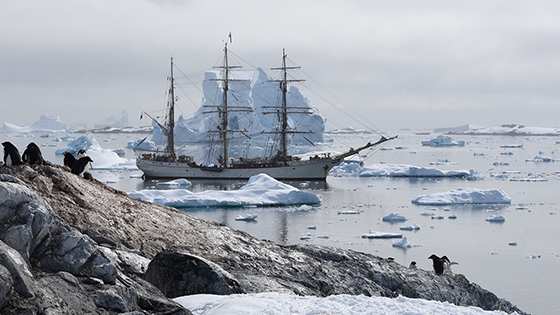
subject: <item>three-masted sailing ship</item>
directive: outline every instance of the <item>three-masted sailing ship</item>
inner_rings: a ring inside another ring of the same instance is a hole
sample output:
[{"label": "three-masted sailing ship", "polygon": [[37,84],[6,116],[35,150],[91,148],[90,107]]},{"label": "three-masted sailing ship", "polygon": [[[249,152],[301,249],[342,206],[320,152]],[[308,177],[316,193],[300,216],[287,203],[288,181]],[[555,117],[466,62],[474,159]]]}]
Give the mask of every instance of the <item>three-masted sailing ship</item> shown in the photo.
[{"label": "three-masted sailing ship", "polygon": [[267,133],[280,133],[280,144],[276,154],[270,156],[249,158],[245,157],[230,157],[228,145],[232,133],[244,133],[248,131],[231,129],[228,123],[228,114],[237,111],[250,111],[251,107],[228,105],[228,98],[229,83],[235,79],[230,78],[230,72],[240,66],[229,66],[227,42],[224,47],[224,65],[219,67],[223,74],[220,79],[214,79],[222,82],[221,86],[223,97],[221,104],[209,106],[206,113],[217,113],[221,119],[218,127],[210,132],[219,134],[221,153],[216,164],[206,166],[197,164],[192,156],[180,155],[176,154],[174,143],[174,115],[175,105],[173,67],[173,59],[171,59],[171,69],[168,108],[168,121],[162,124],[156,121],[162,131],[167,138],[167,146],[163,152],[138,154],[136,165],[144,174],[144,178],[175,178],[198,179],[248,179],[254,175],[264,173],[278,180],[312,181],[324,181],[332,168],[338,165],[346,158],[357,154],[363,150],[380,145],[394,138],[381,137],[376,143],[368,143],[363,146],[338,155],[320,154],[306,159],[288,155],[288,134],[305,133],[310,131],[298,131],[288,127],[288,119],[290,112],[299,108],[287,105],[286,95],[288,91],[288,83],[301,80],[288,79],[287,71],[300,67],[289,67],[286,63],[286,54],[283,50],[282,67],[272,69],[282,71],[281,79],[275,81],[279,83],[282,96],[280,105],[266,106],[272,113],[276,113],[279,118],[279,129]]}]

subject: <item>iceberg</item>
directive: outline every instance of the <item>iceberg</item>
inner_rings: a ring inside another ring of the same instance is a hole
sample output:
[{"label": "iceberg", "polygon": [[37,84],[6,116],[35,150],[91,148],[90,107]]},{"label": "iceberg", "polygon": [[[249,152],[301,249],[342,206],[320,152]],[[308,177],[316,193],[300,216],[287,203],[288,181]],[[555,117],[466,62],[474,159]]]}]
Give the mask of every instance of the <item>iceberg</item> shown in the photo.
[{"label": "iceberg", "polygon": [[392,247],[396,247],[406,249],[414,247],[417,247],[417,245],[413,245],[409,243],[407,237],[403,237],[403,239],[399,241],[394,242],[392,245]]},{"label": "iceberg", "polygon": [[474,170],[452,170],[446,171],[433,167],[420,167],[409,165],[385,164],[374,164],[376,165],[365,166],[359,173],[359,177],[466,177],[474,173]]},{"label": "iceberg", "polygon": [[416,223],[415,223],[412,225],[404,226],[400,227],[400,230],[408,230],[406,231],[419,230],[420,228],[420,226]]},{"label": "iceberg", "polygon": [[504,222],[505,220],[505,218],[503,216],[499,215],[492,215],[484,220],[491,222]]},{"label": "iceberg", "polygon": [[120,117],[118,116],[111,116],[106,118],[104,122],[94,124],[94,129],[118,128],[124,128],[129,126],[128,121],[128,115],[126,111],[123,111]]},{"label": "iceberg", "polygon": [[82,149],[86,151],[93,161],[92,166],[92,170],[109,169],[137,169],[134,158],[127,159],[119,157],[119,155],[110,149],[103,149],[94,137],[93,134],[89,132],[69,142],[66,148],[56,150],[55,155],[62,155],[67,152],[77,156],[78,151]]},{"label": "iceberg", "polygon": [[528,159],[525,161],[530,162],[555,162],[555,159],[554,159],[550,157],[540,155],[536,155],[533,159]]},{"label": "iceberg", "polygon": [[256,220],[258,216],[257,214],[248,214],[244,216],[240,215],[235,218],[236,221],[256,221]]},{"label": "iceberg", "polygon": [[60,133],[75,132],[76,130],[71,128],[65,123],[61,121],[58,115],[50,115],[44,114],[39,117],[39,120],[38,120],[29,125],[20,125],[3,122],[3,131],[6,133],[28,133],[37,132]]},{"label": "iceberg", "polygon": [[391,213],[390,215],[384,216],[382,220],[385,222],[402,222],[407,220],[405,216],[399,215],[396,213]]},{"label": "iceberg", "polygon": [[483,190],[471,187],[469,188],[461,188],[447,192],[440,193],[436,193],[429,195],[422,195],[417,197],[411,201],[413,204],[424,205],[442,205],[465,204],[511,204],[511,198],[503,191],[499,189],[495,189]]},{"label": "iceberg", "polygon": [[[240,130],[248,130],[242,135],[231,135],[234,140],[245,141],[246,136],[257,142],[265,143],[270,140],[263,135],[275,131],[279,128],[276,115],[269,115],[271,111],[270,107],[281,103],[281,95],[278,83],[266,74],[263,69],[258,67],[256,77],[251,73],[238,72],[236,80],[230,83],[230,93],[234,91],[235,95],[228,95],[228,102],[230,106],[248,107],[254,109],[249,112],[245,111],[233,112],[228,116],[230,128]],[[174,132],[175,146],[205,143],[211,141],[209,135],[216,135],[208,131],[216,129],[215,115],[208,111],[205,105],[211,106],[222,103],[223,93],[218,82],[221,74],[217,71],[206,71],[202,87],[204,95],[202,99],[202,105],[196,113],[190,118],[179,117],[175,123]],[[287,107],[295,107],[299,108],[288,115],[288,129],[296,129],[296,126],[305,126],[305,132],[311,131],[313,133],[295,134],[291,140],[293,144],[304,144],[325,142],[326,138],[324,134],[325,126],[325,120],[319,113],[318,109],[312,106],[310,100],[303,95],[296,86],[290,86],[287,96]],[[152,140],[157,146],[165,146],[167,139],[160,128],[154,121],[153,126],[154,130]]]},{"label": "iceberg", "polygon": [[440,135],[435,138],[426,141],[422,141],[422,144],[426,146],[440,147],[459,146],[463,146],[465,145],[465,141],[461,140],[455,140],[448,136],[442,135]]},{"label": "iceberg", "polygon": [[388,238],[402,238],[402,234],[400,233],[396,233],[382,232],[370,230],[369,233],[363,234],[362,233],[362,238],[366,238],[375,239],[379,238],[383,239]]},{"label": "iceberg", "polygon": [[132,197],[167,206],[176,207],[232,207],[255,206],[289,205],[308,204],[319,204],[322,196],[302,191],[294,187],[276,180],[268,175],[264,174],[260,174],[251,177],[246,185],[235,191],[216,191],[210,190],[194,193],[184,189],[166,190],[146,190],[134,191],[127,193]]},{"label": "iceberg", "polygon": [[516,124],[505,124],[503,125],[486,128],[482,128],[474,130],[470,130],[456,133],[472,135],[497,135],[520,136],[548,136],[553,135],[557,136],[560,135],[560,128],[535,127],[527,126]]}]

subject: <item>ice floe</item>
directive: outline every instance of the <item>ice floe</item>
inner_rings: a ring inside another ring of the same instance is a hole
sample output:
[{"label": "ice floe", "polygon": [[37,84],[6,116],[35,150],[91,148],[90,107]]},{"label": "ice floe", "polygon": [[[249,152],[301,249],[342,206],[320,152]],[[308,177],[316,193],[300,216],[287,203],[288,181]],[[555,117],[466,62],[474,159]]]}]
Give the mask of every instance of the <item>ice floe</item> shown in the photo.
[{"label": "ice floe", "polygon": [[461,188],[447,192],[436,193],[428,195],[422,195],[417,197],[411,201],[413,204],[424,205],[441,205],[464,204],[511,204],[511,199],[502,189],[492,189],[484,190],[472,187],[469,188]]},{"label": "ice floe", "polygon": [[256,220],[258,216],[257,214],[246,214],[245,216],[241,215],[238,216],[234,219],[237,221],[256,221]]},{"label": "ice floe", "polygon": [[237,190],[227,191],[217,191],[211,190],[195,193],[189,191],[185,189],[163,190],[142,190],[129,192],[130,197],[139,198],[143,200],[173,207],[203,207],[236,206],[261,206],[284,205],[313,204],[317,204],[321,202],[321,196],[307,192],[302,191],[294,187],[276,180],[268,175],[264,174],[260,174],[251,177],[246,185]]},{"label": "ice floe", "polygon": [[62,155],[66,152],[69,152],[75,156],[77,156],[78,151],[82,149],[86,151],[87,155],[90,156],[93,161],[92,165],[92,169],[97,170],[104,169],[102,170],[111,169],[137,169],[135,159],[133,158],[128,159],[119,157],[119,155],[110,149],[103,149],[94,137],[93,134],[89,132],[69,142],[67,148],[56,150],[55,154]]},{"label": "ice floe", "polygon": [[412,225],[404,226],[400,227],[400,230],[408,230],[406,231],[419,230],[420,228],[420,226],[416,223],[415,223]]},{"label": "ice floe", "polygon": [[384,216],[382,220],[386,222],[402,222],[407,220],[405,216],[399,215],[396,213],[391,213],[391,214]]},{"label": "ice floe", "polygon": [[504,222],[505,220],[505,218],[503,216],[499,215],[492,215],[484,220],[491,222]]},{"label": "ice floe", "polygon": [[397,164],[375,164],[362,168],[359,174],[360,177],[466,177],[475,173],[474,170],[442,170],[432,167],[421,167],[409,165]]},{"label": "ice floe", "polygon": [[186,179],[178,179],[170,181],[162,182],[157,183],[156,186],[163,187],[171,187],[169,188],[178,187],[184,187],[191,186],[192,183]]},{"label": "ice floe", "polygon": [[465,145],[465,141],[461,140],[455,140],[448,136],[442,135],[440,135],[435,138],[429,140],[423,141],[422,140],[422,145],[428,146],[439,147],[459,146],[463,146]]},{"label": "ice floe", "polygon": [[362,238],[371,238],[369,239],[376,238],[383,238],[381,239],[388,238],[402,238],[402,234],[400,233],[395,233],[383,232],[371,230],[370,229],[369,233],[362,234]]}]

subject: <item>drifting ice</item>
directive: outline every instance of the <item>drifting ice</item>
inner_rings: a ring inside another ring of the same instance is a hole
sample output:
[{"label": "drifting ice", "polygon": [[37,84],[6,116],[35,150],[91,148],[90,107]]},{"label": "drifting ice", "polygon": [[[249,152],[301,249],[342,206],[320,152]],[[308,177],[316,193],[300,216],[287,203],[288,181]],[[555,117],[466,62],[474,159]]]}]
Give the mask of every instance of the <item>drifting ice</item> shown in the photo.
[{"label": "drifting ice", "polygon": [[441,205],[464,204],[511,204],[511,199],[504,191],[497,189],[483,190],[471,187],[472,188],[461,188],[452,191],[441,193],[437,193],[429,195],[421,195],[411,201],[413,204],[424,205]]},{"label": "drifting ice", "polygon": [[445,171],[432,167],[420,167],[409,165],[383,164],[378,164],[365,167],[359,172],[359,177],[466,177],[475,172],[472,170],[453,170]]}]

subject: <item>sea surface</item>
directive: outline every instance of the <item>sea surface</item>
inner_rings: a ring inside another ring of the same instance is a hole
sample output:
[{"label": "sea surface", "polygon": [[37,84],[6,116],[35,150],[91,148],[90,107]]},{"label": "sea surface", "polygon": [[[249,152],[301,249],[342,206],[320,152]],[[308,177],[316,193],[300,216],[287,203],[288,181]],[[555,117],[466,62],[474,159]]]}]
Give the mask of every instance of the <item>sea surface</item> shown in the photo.
[{"label": "sea surface", "polygon": [[[454,272],[463,274],[470,280],[532,314],[556,314],[560,306],[557,296],[560,289],[560,162],[529,162],[537,155],[560,159],[560,138],[552,136],[451,136],[466,143],[465,147],[431,147],[422,145],[420,141],[432,139],[438,135],[416,135],[407,131],[400,131],[399,137],[377,152],[369,151],[364,162],[365,166],[379,163],[412,165],[420,167],[436,167],[442,170],[475,170],[478,174],[473,180],[446,178],[380,178],[349,176],[329,176],[326,182],[293,182],[295,187],[321,195],[322,204],[314,206],[227,208],[190,208],[181,210],[190,215],[222,223],[234,229],[245,231],[258,238],[271,240],[281,244],[309,243],[350,249],[392,258],[406,266],[415,260],[421,269],[432,270],[430,254],[445,255],[460,265],[453,266]],[[421,206],[412,204],[411,200],[418,196],[468,187],[503,190],[512,200],[511,205],[481,205]],[[127,191],[155,188],[157,182],[141,180],[139,170],[116,171],[99,170],[93,172],[94,177],[120,190]],[[37,134],[30,136],[2,134],[3,141],[11,141],[22,151],[31,140],[40,146],[46,159],[62,165],[62,157],[54,154],[54,150],[66,147],[67,142],[54,142],[52,137],[44,138]],[[335,142],[323,145],[323,149],[343,152],[378,139],[376,135],[359,134],[335,135]],[[143,138],[141,134],[94,134],[102,148],[121,149],[130,141]],[[402,233],[414,247],[404,249],[391,246],[397,239],[366,239],[361,236],[371,230],[385,232]],[[237,189],[246,183],[241,181],[219,182],[195,181],[188,189],[196,192],[211,189]],[[381,218],[391,213],[397,213],[408,218],[406,222],[393,223],[383,222]],[[505,216],[504,223],[491,223],[484,220],[492,214]],[[257,214],[258,218],[253,222],[234,220],[238,215]],[[416,231],[401,231],[399,227],[416,223],[421,227]],[[444,219],[435,219],[419,214],[425,210],[430,210]],[[134,157],[132,150],[125,149],[126,157]],[[340,211],[352,211],[358,214],[340,214]],[[503,145],[522,146],[502,149]],[[457,219],[448,219],[453,214]]]}]

